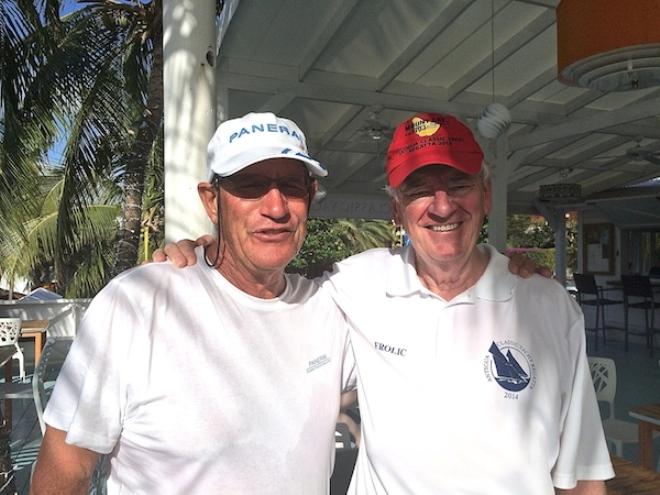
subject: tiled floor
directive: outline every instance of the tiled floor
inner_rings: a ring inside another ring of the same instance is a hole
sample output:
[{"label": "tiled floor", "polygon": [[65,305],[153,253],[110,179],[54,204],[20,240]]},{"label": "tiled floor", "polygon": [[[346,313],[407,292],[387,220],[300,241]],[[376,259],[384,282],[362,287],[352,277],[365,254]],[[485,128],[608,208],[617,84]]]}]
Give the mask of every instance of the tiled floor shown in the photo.
[{"label": "tiled floor", "polygon": [[[598,351],[594,350],[592,337],[589,337],[588,354],[613,358],[617,366],[618,383],[615,404],[617,418],[632,421],[628,414],[630,407],[634,405],[660,401],[660,349],[656,350],[654,357],[650,357],[646,348],[639,344],[631,344],[629,352],[625,352],[621,341],[610,340],[605,348],[600,341]],[[16,465],[16,485],[20,494],[27,494],[31,464],[35,458],[41,436],[33,404],[29,401],[13,401],[12,456]],[[624,445],[624,458],[637,462],[637,444]],[[654,457],[656,463],[660,455],[660,439],[656,439]],[[25,349],[27,363],[33,363],[32,352],[28,344]],[[621,338],[612,332],[611,338]],[[33,372],[28,364],[27,373]],[[343,468],[349,470],[349,465]]]}]

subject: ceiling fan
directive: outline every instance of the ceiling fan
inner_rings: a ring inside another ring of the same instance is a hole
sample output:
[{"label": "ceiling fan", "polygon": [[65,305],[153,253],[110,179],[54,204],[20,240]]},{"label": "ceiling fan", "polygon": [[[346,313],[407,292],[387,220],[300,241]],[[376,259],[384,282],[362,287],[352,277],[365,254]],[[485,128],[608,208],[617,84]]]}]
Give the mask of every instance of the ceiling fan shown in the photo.
[{"label": "ceiling fan", "polygon": [[358,140],[365,142],[373,142],[378,144],[383,143],[388,143],[392,137],[394,129],[390,123],[379,116],[380,110],[372,111],[357,129],[355,135]]},{"label": "ceiling fan", "polygon": [[642,137],[635,138],[635,145],[626,149],[623,155],[617,155],[599,156],[598,159],[620,159],[626,157],[635,162],[648,162],[656,165],[660,165],[660,150],[657,150],[650,146],[641,146]]},{"label": "ceiling fan", "polygon": [[656,165],[660,165],[660,151],[656,151],[643,148],[640,143],[641,140],[638,140],[634,146],[626,150],[625,154],[630,157],[634,160],[639,161],[646,161]]}]

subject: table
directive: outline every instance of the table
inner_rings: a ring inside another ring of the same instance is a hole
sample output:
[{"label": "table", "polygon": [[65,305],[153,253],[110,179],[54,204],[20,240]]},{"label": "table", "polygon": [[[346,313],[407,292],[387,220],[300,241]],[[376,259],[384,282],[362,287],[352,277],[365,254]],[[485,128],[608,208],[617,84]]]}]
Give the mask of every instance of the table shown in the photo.
[{"label": "table", "polygon": [[639,459],[640,465],[649,469],[655,469],[653,462],[653,431],[660,431],[660,403],[635,406],[630,409],[629,415],[639,421]]},{"label": "table", "polygon": [[45,330],[49,322],[48,320],[23,320],[20,337],[21,340],[28,339],[32,339],[34,342],[34,358],[35,368],[39,361],[44,344],[44,340]]},{"label": "table", "polygon": [[[610,280],[606,281],[607,285],[612,287],[611,291],[612,290],[617,288],[619,289],[623,289],[623,281],[619,279],[614,280]],[[660,280],[655,279],[650,279],[650,285],[654,293],[660,291]]]},{"label": "table", "polygon": [[660,473],[639,466],[616,456],[611,457],[616,477],[606,482],[608,495],[656,495],[660,494]]}]

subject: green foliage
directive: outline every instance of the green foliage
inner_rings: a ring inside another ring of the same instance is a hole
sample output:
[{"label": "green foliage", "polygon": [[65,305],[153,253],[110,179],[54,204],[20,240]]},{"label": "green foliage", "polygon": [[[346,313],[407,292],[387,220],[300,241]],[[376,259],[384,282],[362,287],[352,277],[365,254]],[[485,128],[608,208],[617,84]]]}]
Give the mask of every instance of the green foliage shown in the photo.
[{"label": "green foliage", "polygon": [[543,249],[525,251],[525,255],[531,259],[539,266],[544,266],[549,268],[554,271],[555,261],[555,248],[547,248]]},{"label": "green foliage", "polygon": [[[58,282],[58,289],[63,291],[67,297],[91,297],[107,282],[112,259],[114,235],[116,231],[119,208],[117,204],[100,204],[92,202],[84,207],[85,211],[72,210],[72,221],[76,224],[75,235],[69,238],[63,253],[58,247],[58,222],[59,206],[65,179],[61,177],[39,197],[40,210],[38,214],[12,229],[7,229],[4,237],[0,241],[0,266],[9,279],[20,277],[31,279],[35,285],[53,281],[53,276]],[[47,184],[53,181],[42,181]]]},{"label": "green foliage", "polygon": [[392,246],[395,241],[394,226],[388,221],[379,220],[327,219],[309,219],[307,227],[308,233],[305,242],[297,256],[287,267],[288,271],[304,274],[309,277],[315,277],[330,269],[334,263],[352,255],[371,248]]},{"label": "green foliage", "polygon": [[[547,221],[541,217],[525,215],[512,215],[508,217],[507,232],[507,248],[527,248],[523,252],[540,266],[545,266],[554,270],[555,258],[555,251],[554,232]],[[573,271],[577,265],[577,221],[569,217],[566,221],[566,262],[568,271]]]},{"label": "green foliage", "polygon": [[534,217],[527,215],[510,215],[507,220],[507,244],[512,247],[549,248],[554,246],[554,233],[547,222],[540,217]]}]

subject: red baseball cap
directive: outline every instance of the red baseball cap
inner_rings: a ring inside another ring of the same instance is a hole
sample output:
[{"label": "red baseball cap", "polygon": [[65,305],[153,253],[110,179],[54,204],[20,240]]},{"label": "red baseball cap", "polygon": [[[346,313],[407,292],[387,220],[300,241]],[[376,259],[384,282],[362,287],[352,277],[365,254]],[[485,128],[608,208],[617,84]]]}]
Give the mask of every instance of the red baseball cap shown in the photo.
[{"label": "red baseball cap", "polygon": [[391,187],[398,187],[411,173],[420,168],[429,165],[448,165],[470,175],[478,173],[481,169],[484,155],[472,132],[468,127],[453,116],[434,113],[420,113],[401,123],[396,129],[388,149],[386,167],[388,182]]}]

